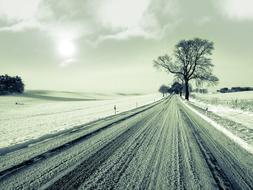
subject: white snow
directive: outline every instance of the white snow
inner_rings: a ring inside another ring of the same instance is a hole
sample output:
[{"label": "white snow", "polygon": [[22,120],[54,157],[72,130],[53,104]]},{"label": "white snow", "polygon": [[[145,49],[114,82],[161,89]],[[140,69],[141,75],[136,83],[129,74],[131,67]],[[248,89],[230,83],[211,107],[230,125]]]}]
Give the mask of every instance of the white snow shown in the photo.
[{"label": "white snow", "polygon": [[253,91],[243,91],[245,92],[241,92],[221,93],[207,93],[209,94],[194,93],[193,92],[192,97],[201,101],[207,103],[214,105],[222,105],[235,109],[241,109],[241,110],[253,112]]},{"label": "white snow", "polygon": [[244,91],[242,92],[238,92],[222,93],[209,93],[205,94],[197,93],[193,93],[193,94],[202,99],[217,99],[219,101],[224,101],[239,100],[253,100],[253,91]]},{"label": "white snow", "polygon": [[222,117],[243,125],[248,128],[253,129],[253,112],[241,110],[241,109],[232,108],[228,106],[219,104],[212,104],[201,101],[197,99],[191,98],[191,100],[190,101],[195,105],[202,108],[206,109],[207,107],[208,111],[210,111]]},{"label": "white snow", "polygon": [[[77,126],[92,121],[109,116],[114,114],[114,104],[117,108],[117,113],[123,112],[128,110],[148,104],[158,100],[162,98],[160,94],[156,94],[128,96],[113,95],[89,94],[85,97],[84,94],[68,94],[67,92],[59,93],[42,92],[38,91],[35,95],[31,93],[29,97],[23,96],[0,96],[0,148],[6,147],[14,145],[38,138],[47,134],[51,134]],[[99,100],[89,101],[73,101],[61,99],[58,101],[48,100],[48,97],[65,97],[69,98],[93,98]],[[15,105],[16,101],[21,105]],[[38,93],[42,97],[37,97]]]},{"label": "white snow", "polygon": [[228,137],[233,141],[239,145],[247,151],[252,154],[253,154],[253,146],[252,146],[247,143],[242,139],[239,137],[235,135],[224,127],[220,125],[213,120],[206,116],[196,110],[180,99],[184,104],[184,105],[196,114],[206,121],[218,130],[222,132],[222,133]]}]

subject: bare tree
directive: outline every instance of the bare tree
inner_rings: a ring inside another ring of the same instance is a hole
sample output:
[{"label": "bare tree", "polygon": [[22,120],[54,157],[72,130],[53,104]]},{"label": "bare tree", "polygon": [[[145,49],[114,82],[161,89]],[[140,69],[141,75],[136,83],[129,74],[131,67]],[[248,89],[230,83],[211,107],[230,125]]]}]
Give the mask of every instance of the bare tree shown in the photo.
[{"label": "bare tree", "polygon": [[192,40],[183,40],[176,44],[174,52],[174,59],[172,59],[172,56],[168,56],[167,54],[163,56],[159,56],[154,62],[154,66],[165,69],[167,72],[175,74],[175,78],[183,81],[185,86],[185,99],[189,100],[189,81],[194,80],[199,84],[206,82],[210,84],[215,84],[218,82],[218,78],[212,74],[212,69],[213,65],[209,56],[212,55],[212,50],[214,49],[213,42],[209,42],[208,40],[198,39],[200,38],[196,38]]},{"label": "bare tree", "polygon": [[180,90],[180,91],[179,93],[181,98],[183,89],[184,84],[184,80],[182,76],[177,74],[175,74],[174,78],[173,83],[179,83],[181,87]]},{"label": "bare tree", "polygon": [[180,96],[181,96],[183,88],[181,83],[176,81],[176,82],[173,83],[170,89],[170,91],[176,93],[176,94],[180,94]]},{"label": "bare tree", "polygon": [[163,98],[167,92],[168,94],[168,90],[169,88],[165,85],[161,85],[159,89],[159,92],[163,94]]}]

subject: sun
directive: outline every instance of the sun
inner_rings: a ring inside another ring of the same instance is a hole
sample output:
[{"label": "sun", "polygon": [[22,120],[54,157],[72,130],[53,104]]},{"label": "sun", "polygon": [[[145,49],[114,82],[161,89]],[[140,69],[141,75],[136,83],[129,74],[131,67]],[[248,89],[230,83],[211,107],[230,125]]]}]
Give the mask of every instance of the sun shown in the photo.
[{"label": "sun", "polygon": [[59,47],[58,49],[60,54],[65,57],[69,57],[73,55],[75,52],[75,47],[72,41],[68,40],[64,40],[59,43]]}]

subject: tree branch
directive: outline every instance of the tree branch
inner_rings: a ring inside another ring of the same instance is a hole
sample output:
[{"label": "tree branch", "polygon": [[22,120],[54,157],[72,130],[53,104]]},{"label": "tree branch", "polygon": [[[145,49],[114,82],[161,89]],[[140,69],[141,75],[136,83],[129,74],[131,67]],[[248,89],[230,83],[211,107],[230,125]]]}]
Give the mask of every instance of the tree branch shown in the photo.
[{"label": "tree branch", "polygon": [[[171,58],[169,56],[165,55],[166,56],[159,56],[156,61],[155,59],[153,62],[154,62],[154,66],[157,67],[161,67],[169,71],[170,73],[183,75],[185,73],[178,71],[172,69],[174,68],[170,68],[174,66],[173,65]],[[174,67],[176,67],[175,65]]]}]

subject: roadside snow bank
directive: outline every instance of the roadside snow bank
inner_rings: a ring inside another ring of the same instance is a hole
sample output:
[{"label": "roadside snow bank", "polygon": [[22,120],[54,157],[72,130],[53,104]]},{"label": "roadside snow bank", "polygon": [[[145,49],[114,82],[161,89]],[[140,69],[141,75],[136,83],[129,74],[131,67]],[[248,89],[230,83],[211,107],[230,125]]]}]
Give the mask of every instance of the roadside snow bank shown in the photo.
[{"label": "roadside snow bank", "polygon": [[215,105],[203,102],[193,98],[192,97],[191,102],[193,104],[204,109],[208,108],[208,111],[210,111],[222,117],[226,118],[230,120],[241,124],[251,129],[253,129],[253,112],[245,111],[238,109],[231,108],[227,106],[223,105]]},{"label": "roadside snow bank", "polygon": [[214,105],[221,105],[235,109],[241,109],[241,110],[253,112],[253,91],[245,91],[244,92],[240,92],[220,93],[209,93],[205,94],[197,93],[192,93],[191,96],[198,100],[199,100],[202,102],[208,103]]},{"label": "roadside snow bank", "polygon": [[193,112],[203,119],[209,123],[218,130],[220,131],[229,138],[250,153],[253,154],[253,146],[252,146],[247,143],[242,139],[239,137],[235,135],[224,127],[220,125],[213,120],[201,113],[196,110],[190,106],[182,100],[180,99],[184,104],[187,108],[188,108]]}]

